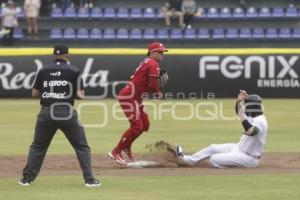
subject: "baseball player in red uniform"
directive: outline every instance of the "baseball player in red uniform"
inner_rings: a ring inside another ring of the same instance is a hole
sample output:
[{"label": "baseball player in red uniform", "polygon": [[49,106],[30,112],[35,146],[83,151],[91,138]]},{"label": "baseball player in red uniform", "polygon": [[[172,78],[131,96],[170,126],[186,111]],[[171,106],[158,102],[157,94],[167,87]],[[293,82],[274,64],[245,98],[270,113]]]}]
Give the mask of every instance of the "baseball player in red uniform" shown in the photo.
[{"label": "baseball player in red uniform", "polygon": [[[131,148],[132,144],[144,131],[147,132],[149,128],[150,124],[148,116],[144,109],[144,105],[142,103],[142,95],[145,94],[154,93],[161,96],[160,87],[161,85],[167,83],[168,77],[165,71],[161,71],[159,63],[163,61],[164,57],[164,52],[168,51],[161,42],[154,42],[150,44],[149,43],[147,57],[142,61],[136,69],[134,73],[131,77],[127,85],[119,92],[118,99],[123,110],[130,123],[130,128],[125,131],[116,147],[109,154],[110,158],[114,159],[118,164],[126,165],[126,162],[121,154],[124,153],[129,161],[133,161],[133,156],[131,152]],[[164,80],[161,83],[161,78]]]}]

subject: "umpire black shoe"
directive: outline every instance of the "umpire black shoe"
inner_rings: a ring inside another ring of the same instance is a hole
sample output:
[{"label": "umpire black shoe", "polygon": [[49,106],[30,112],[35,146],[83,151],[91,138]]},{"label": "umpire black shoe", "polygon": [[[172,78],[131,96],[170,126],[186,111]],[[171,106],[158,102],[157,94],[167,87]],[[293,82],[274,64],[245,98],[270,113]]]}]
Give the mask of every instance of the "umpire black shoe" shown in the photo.
[{"label": "umpire black shoe", "polygon": [[31,185],[32,181],[29,180],[25,178],[24,178],[20,179],[20,181],[18,183],[23,186],[27,186]]},{"label": "umpire black shoe", "polygon": [[88,179],[85,183],[85,186],[88,187],[100,187],[101,186],[101,182],[98,180],[94,178],[89,180]]}]

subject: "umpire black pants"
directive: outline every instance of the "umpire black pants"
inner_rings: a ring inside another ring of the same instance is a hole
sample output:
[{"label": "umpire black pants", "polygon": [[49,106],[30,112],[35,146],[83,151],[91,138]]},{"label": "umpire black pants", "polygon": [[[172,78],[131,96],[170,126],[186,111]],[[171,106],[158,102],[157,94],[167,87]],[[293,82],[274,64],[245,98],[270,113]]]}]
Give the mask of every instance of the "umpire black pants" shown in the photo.
[{"label": "umpire black pants", "polygon": [[[34,139],[29,151],[28,160],[26,165],[23,171],[23,177],[28,180],[33,181],[37,176],[40,170],[45,157],[47,151],[53,137],[57,130],[60,129],[64,134],[73,147],[77,155],[83,174],[85,181],[93,179],[93,176],[91,168],[91,161],[90,148],[88,145],[83,127],[79,123],[77,119],[77,112],[71,108],[65,107],[61,107],[57,106],[52,109],[52,112],[50,107],[42,108],[38,116],[35,129]],[[60,119],[56,119],[52,117],[54,116]]]}]

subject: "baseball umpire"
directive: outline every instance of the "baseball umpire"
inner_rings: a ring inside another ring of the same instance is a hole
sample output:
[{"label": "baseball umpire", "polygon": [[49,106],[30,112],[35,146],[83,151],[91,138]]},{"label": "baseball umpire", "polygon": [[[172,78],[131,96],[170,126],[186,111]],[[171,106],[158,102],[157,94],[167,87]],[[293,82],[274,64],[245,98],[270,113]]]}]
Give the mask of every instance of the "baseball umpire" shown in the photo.
[{"label": "baseball umpire", "polygon": [[64,134],[73,147],[77,155],[83,174],[85,182],[85,186],[90,187],[95,187],[100,186],[101,183],[93,176],[91,165],[90,147],[88,145],[85,134],[84,129],[80,124],[77,117],[77,112],[73,109],[74,99],[76,96],[81,99],[84,98],[84,92],[83,83],[78,69],[70,64],[69,59],[69,51],[67,46],[63,45],[55,45],[53,53],[55,59],[54,62],[43,68],[38,72],[32,91],[32,97],[40,97],[41,110],[38,115],[35,130],[34,139],[30,147],[27,163],[23,171],[23,176],[19,183],[20,185],[27,186],[31,184],[38,175],[48,148],[53,137],[57,130],[60,129]]}]

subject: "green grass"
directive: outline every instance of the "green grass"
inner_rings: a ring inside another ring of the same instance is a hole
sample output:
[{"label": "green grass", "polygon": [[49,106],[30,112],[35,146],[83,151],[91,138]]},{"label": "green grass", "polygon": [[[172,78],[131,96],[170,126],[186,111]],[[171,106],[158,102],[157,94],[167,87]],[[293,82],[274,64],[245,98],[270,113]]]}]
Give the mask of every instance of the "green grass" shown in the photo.
[{"label": "green grass", "polygon": [[[151,124],[150,131],[142,135],[135,143],[133,148],[135,152],[147,152],[144,145],[148,143],[153,143],[159,140],[165,140],[174,144],[179,143],[183,145],[187,151],[195,151],[212,143],[236,142],[239,140],[242,130],[241,123],[237,120],[222,120],[220,116],[234,116],[234,112],[233,108],[234,102],[233,98],[209,101],[205,100],[181,101],[165,101],[155,102],[157,106],[161,106],[166,110],[170,110],[172,105],[177,107],[175,113],[177,117],[189,116],[192,111],[186,106],[177,106],[184,101],[192,104],[194,108],[201,103],[215,103],[218,112],[215,120],[202,120],[195,114],[191,120],[180,121],[172,118],[170,112],[163,112],[162,116],[162,120],[156,120],[154,116],[152,106],[148,106],[148,111],[151,118]],[[4,155],[19,154],[27,155],[28,147],[32,141],[36,116],[39,110],[39,102],[35,100],[25,100],[0,100],[1,119],[0,122],[0,154]],[[269,128],[266,152],[300,152],[300,134],[298,134],[300,129],[300,100],[288,100],[280,99],[276,100],[266,99],[264,103],[269,124]],[[123,132],[128,128],[128,121],[115,120],[112,116],[112,105],[118,102],[114,100],[103,100],[101,101],[84,101],[84,103],[89,102],[107,105],[108,112],[107,116],[108,122],[107,126],[100,128],[86,128],[86,134],[90,145],[94,153],[105,153],[111,150],[115,146]],[[49,149],[49,154],[69,154],[74,152],[61,132],[57,133]],[[101,122],[103,121],[103,109],[97,105],[83,108],[82,115],[82,122],[86,124]],[[199,116],[209,116],[206,111],[215,112],[212,106],[201,106],[197,112]],[[116,116],[124,116],[121,112]]]},{"label": "green grass", "polygon": [[300,192],[298,188],[300,181],[300,174],[296,175],[260,175],[228,176],[209,176],[187,177],[102,177],[103,185],[99,188],[86,188],[81,185],[81,177],[74,176],[70,177],[40,177],[34,184],[29,187],[22,187],[16,184],[16,180],[12,179],[0,180],[1,190],[1,199],[10,200],[65,200],[69,199],[76,200],[97,200],[95,199],[109,200],[180,200],[184,199],[195,200],[201,199],[206,200],[278,200],[286,199],[293,200],[298,200],[300,196]]}]

